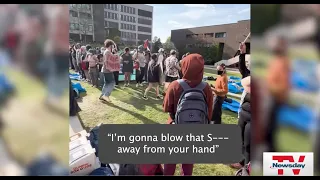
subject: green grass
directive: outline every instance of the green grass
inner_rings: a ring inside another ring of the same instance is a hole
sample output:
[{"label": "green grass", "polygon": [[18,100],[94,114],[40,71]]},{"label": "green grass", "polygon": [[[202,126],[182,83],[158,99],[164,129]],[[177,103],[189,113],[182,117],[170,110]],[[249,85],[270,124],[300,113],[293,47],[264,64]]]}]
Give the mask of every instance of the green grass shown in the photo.
[{"label": "green grass", "polygon": [[[98,100],[101,90],[94,88],[89,84],[81,81],[81,85],[87,90],[87,94],[80,100],[79,105],[82,110],[80,113],[81,118],[85,127],[89,129],[94,127],[100,123],[109,124],[166,124],[168,117],[167,113],[164,113],[162,109],[162,100],[156,100],[154,91],[149,91],[149,98],[147,101],[141,98],[146,87],[142,87],[136,88],[133,83],[130,87],[123,87],[123,84],[119,84],[121,85],[113,91],[111,97],[112,103],[104,104]],[[234,175],[235,171],[227,165],[219,164],[196,164],[194,168],[194,175],[200,175],[213,176],[217,175],[221,176]],[[223,111],[222,120],[224,124],[237,124],[237,114],[227,111]],[[176,174],[180,174],[180,166],[177,166]],[[207,75],[214,76],[213,74],[209,74]]]},{"label": "green grass", "polygon": [[67,147],[69,142],[68,138],[68,112],[69,100],[67,95],[60,104],[65,110],[65,115],[61,115],[54,113],[47,108],[43,103],[46,97],[46,89],[44,85],[21,72],[13,70],[10,70],[5,73],[9,79],[16,87],[16,93],[9,102],[5,109],[1,113],[5,124],[4,128],[3,137],[15,159],[17,159],[21,164],[25,164],[33,160],[35,156],[39,155],[39,152],[44,151],[49,152],[63,164],[68,165],[69,156]]}]

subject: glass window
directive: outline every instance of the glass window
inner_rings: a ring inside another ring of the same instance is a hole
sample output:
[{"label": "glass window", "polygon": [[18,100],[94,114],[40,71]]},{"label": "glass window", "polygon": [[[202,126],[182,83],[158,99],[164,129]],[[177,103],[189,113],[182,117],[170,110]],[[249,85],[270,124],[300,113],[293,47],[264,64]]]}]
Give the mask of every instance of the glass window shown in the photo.
[{"label": "glass window", "polygon": [[91,32],[93,31],[93,28],[90,24],[88,27],[88,31]]},{"label": "glass window", "polygon": [[121,29],[123,29],[123,23],[121,23]]},{"label": "glass window", "polygon": [[130,14],[132,14],[132,7],[130,7]]},{"label": "glass window", "polygon": [[133,8],[133,14],[135,14],[135,8]]},{"label": "glass window", "polygon": [[111,14],[112,13],[108,12],[108,18],[111,18]]},{"label": "glass window", "polygon": [[118,14],[115,14],[115,19],[118,20]]},{"label": "glass window", "polygon": [[122,4],[121,7],[121,12],[123,12],[123,8],[124,9]]},{"label": "glass window", "polygon": [[115,4],[115,11],[118,11],[118,4]]},{"label": "glass window", "polygon": [[110,9],[110,4],[107,4],[107,9]]},{"label": "glass window", "polygon": [[115,19],[115,14],[113,13],[111,13],[111,19]]}]

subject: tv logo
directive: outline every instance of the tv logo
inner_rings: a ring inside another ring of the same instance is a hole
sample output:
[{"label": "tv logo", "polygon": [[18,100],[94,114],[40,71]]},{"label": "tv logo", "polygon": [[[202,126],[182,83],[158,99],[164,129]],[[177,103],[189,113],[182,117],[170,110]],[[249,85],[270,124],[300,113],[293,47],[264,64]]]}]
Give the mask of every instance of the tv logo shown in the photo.
[{"label": "tv logo", "polygon": [[263,155],[263,175],[266,176],[313,176],[314,171],[313,154],[313,153],[296,152],[294,153],[287,152],[283,153],[271,152],[264,152]]}]

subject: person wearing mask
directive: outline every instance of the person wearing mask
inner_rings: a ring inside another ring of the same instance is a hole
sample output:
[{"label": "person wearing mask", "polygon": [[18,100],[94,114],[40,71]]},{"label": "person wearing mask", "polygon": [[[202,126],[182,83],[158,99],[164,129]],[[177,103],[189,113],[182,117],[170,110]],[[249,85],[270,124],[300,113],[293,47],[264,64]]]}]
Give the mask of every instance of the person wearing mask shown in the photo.
[{"label": "person wearing mask", "polygon": [[151,60],[151,55],[150,50],[146,50],[148,51],[145,51],[146,66],[145,67],[145,74],[144,78],[145,82],[148,82],[148,76],[147,78],[148,74],[148,65]]},{"label": "person wearing mask", "polygon": [[108,102],[111,102],[110,97],[111,93],[113,90],[115,86],[114,74],[112,73],[115,71],[119,71],[120,67],[120,61],[119,56],[115,53],[116,54],[111,53],[116,51],[115,46],[116,46],[114,42],[112,40],[108,39],[104,42],[106,50],[104,51],[103,58],[103,64],[102,71],[104,74],[104,85],[103,87],[101,96],[99,98],[100,100],[104,100]]},{"label": "person wearing mask", "polygon": [[214,97],[212,120],[213,123],[214,121],[214,124],[221,124],[222,109],[222,105],[225,99],[228,92],[228,79],[226,71],[226,67],[225,64],[220,64],[222,65],[217,66],[217,72],[218,76],[215,82],[215,86],[211,88],[215,96]]},{"label": "person wearing mask", "polygon": [[88,59],[89,65],[89,74],[91,78],[91,83],[93,88],[94,86],[98,88],[99,87],[98,82],[98,69],[97,65],[99,61],[99,60],[96,54],[96,50],[94,49],[90,49],[89,52],[87,59]]},{"label": "person wearing mask", "polygon": [[170,56],[165,60],[165,75],[166,75],[165,79],[165,83],[164,92],[166,92],[167,87],[168,89],[169,84],[178,79],[179,75],[179,70],[181,69],[179,65],[178,59],[176,57],[176,52],[175,50],[171,50],[170,52]]},{"label": "person wearing mask", "polygon": [[133,72],[133,58],[131,54],[130,55],[130,50],[127,46],[125,49],[125,53],[122,55],[122,59],[123,65],[122,72],[123,72],[125,77],[124,80],[124,86],[128,87],[130,85],[131,75]]},{"label": "person wearing mask", "polygon": [[138,48],[138,51],[133,55],[135,62],[137,62],[139,65],[139,76],[138,76],[136,81],[137,81],[136,87],[141,86],[143,86],[142,82],[144,77],[145,72],[146,60],[145,55],[143,53],[143,47],[141,44]]},{"label": "person wearing mask", "polygon": [[156,99],[161,99],[159,95],[159,86],[160,78],[159,76],[160,66],[157,62],[157,55],[155,54],[153,54],[151,58],[151,60],[148,65],[148,72],[147,78],[148,76],[148,86],[145,91],[143,97],[144,99],[148,99],[147,95],[149,91],[153,88],[155,88],[156,92]]},{"label": "person wearing mask", "polygon": [[[186,81],[188,85],[192,88],[194,88],[199,85],[202,81],[203,76],[204,72],[204,60],[202,56],[198,54],[191,54],[183,60],[181,64],[181,68],[183,76],[182,79]],[[169,86],[166,94],[164,98],[163,107],[164,112],[169,113],[168,124],[172,124],[174,120],[175,113],[177,112],[177,108],[180,97],[183,90],[178,81],[173,81]],[[213,96],[212,91],[209,85],[207,84],[203,91],[204,92],[208,107],[208,116],[209,120],[211,119],[213,107]],[[174,175],[176,168],[176,164],[164,164],[164,175]],[[188,176],[192,175],[193,169],[193,164],[182,164],[182,174]]]},{"label": "person wearing mask", "polygon": [[251,135],[250,137],[251,131],[251,94],[251,90],[250,86],[251,78],[250,76],[246,76],[248,77],[242,79],[241,82],[242,86],[243,86],[245,91],[247,92],[241,104],[240,105],[239,117],[238,126],[240,127],[241,131],[242,147],[242,151],[244,158],[238,163],[232,164],[231,167],[238,169],[242,168],[242,167],[250,162],[250,147]]},{"label": "person wearing mask", "polygon": [[275,137],[275,133],[277,129],[277,116],[279,108],[284,104],[288,103],[288,97],[290,89],[290,61],[287,52],[287,42],[285,38],[281,37],[276,37],[273,45],[271,49],[272,49],[274,57],[270,60],[267,69],[266,77],[267,83],[267,91],[269,92],[271,100],[270,108],[270,112],[266,129],[266,142],[268,147],[268,151],[272,152],[276,151],[275,142],[274,143]]}]

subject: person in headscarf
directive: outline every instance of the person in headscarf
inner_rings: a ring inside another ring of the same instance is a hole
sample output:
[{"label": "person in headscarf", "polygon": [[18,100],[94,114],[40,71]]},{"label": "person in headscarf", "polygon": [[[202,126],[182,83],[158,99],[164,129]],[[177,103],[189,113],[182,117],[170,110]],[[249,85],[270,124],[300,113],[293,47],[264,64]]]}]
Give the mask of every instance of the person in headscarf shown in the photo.
[{"label": "person in headscarf", "polygon": [[145,71],[144,79],[147,83],[148,81],[148,65],[151,60],[151,55],[150,50],[146,50],[145,53],[146,64]]},{"label": "person in headscarf", "polygon": [[136,80],[137,82],[136,87],[140,86],[144,86],[143,85],[142,83],[145,72],[146,60],[145,55],[143,53],[143,47],[141,44],[138,48],[138,50],[133,56],[134,60],[139,64],[139,75]]},{"label": "person in headscarf", "polygon": [[160,70],[159,72],[160,82],[159,81],[160,85],[164,85],[163,84],[165,80],[164,71],[164,62],[165,58],[164,53],[164,49],[162,48],[160,48],[158,52],[157,64],[159,64]]},{"label": "person in headscarf", "polygon": [[147,74],[149,84],[144,93],[143,99],[147,99],[147,94],[150,89],[155,88],[156,92],[156,98],[159,99],[160,99],[159,92],[159,86],[160,78],[159,76],[160,66],[157,62],[157,55],[155,54],[153,54],[151,58],[151,60],[148,65],[148,76]]},{"label": "person in headscarf", "polygon": [[[190,87],[194,88],[202,82],[204,71],[204,60],[202,56],[198,54],[191,54],[185,58],[181,63],[181,67],[183,76],[182,79],[186,81]],[[173,81],[169,86],[167,90],[166,94],[164,98],[163,107],[164,112],[169,113],[168,124],[172,124],[177,108],[178,102],[183,91],[183,88],[179,85],[178,81]],[[212,117],[213,103],[213,96],[211,88],[210,88],[209,83],[204,89],[204,94],[205,94],[208,107],[208,115],[209,121]],[[164,175],[174,175],[176,168],[176,164],[164,164]],[[182,164],[182,171],[183,175],[192,175],[193,168],[193,164]]]}]

